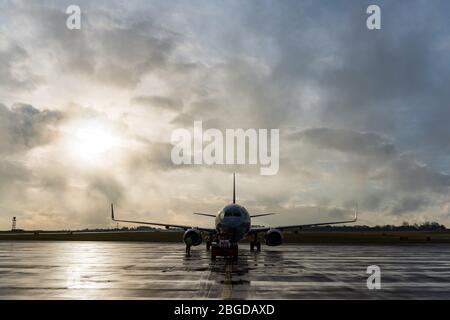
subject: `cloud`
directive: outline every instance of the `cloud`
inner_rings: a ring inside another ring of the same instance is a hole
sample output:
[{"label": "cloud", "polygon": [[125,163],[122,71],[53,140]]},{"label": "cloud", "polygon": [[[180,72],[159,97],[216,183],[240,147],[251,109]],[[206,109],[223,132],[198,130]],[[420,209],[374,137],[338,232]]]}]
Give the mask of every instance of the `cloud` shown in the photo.
[{"label": "cloud", "polygon": [[33,73],[32,67],[27,64],[29,58],[29,54],[26,49],[15,43],[0,31],[0,61],[3,61],[0,65],[0,88],[17,92],[29,90],[33,90],[43,83],[43,79]]},{"label": "cloud", "polygon": [[149,141],[145,139],[139,139],[141,145],[136,149],[132,150],[128,150],[129,154],[127,164],[132,171],[147,170],[149,169],[154,170],[168,170],[179,169],[183,167],[173,165],[171,158],[171,151],[174,146],[170,143]]},{"label": "cloud", "polygon": [[116,202],[121,200],[123,195],[124,187],[116,180],[110,175],[106,174],[101,175],[97,174],[92,177],[92,181],[89,185],[89,192],[96,191],[100,192],[104,196],[108,202]]},{"label": "cloud", "polygon": [[161,109],[165,110],[180,111],[183,107],[182,101],[173,99],[174,98],[159,96],[137,96],[131,99],[131,104],[147,106]]},{"label": "cloud", "polygon": [[[381,182],[392,190],[399,190],[411,192],[430,191],[446,193],[450,185],[450,175],[434,171],[425,165],[420,163],[413,155],[402,153],[387,139],[375,133],[362,133],[355,131],[344,129],[318,128],[312,128],[289,134],[287,139],[299,143],[306,143],[318,148],[350,155],[357,156],[365,163],[369,174],[373,180]],[[349,159],[353,165],[355,163]]]},{"label": "cloud", "polygon": [[396,215],[400,215],[406,213],[413,213],[418,211],[426,207],[430,204],[430,200],[428,198],[419,196],[417,197],[406,197],[404,198],[392,208],[391,213]]},{"label": "cloud", "polygon": [[387,168],[378,175],[378,177],[383,177],[388,180],[393,187],[393,189],[397,188],[401,190],[412,192],[432,191],[444,194],[448,194],[450,183],[450,175],[434,171],[427,166],[419,163],[413,158],[409,156],[401,156],[393,162],[390,167]]},{"label": "cloud", "polygon": [[391,159],[399,153],[391,142],[377,134],[373,133],[362,133],[345,129],[319,128],[311,128],[295,133],[291,133],[288,137],[291,141],[300,140],[314,145],[321,148],[334,150],[352,154],[361,155],[383,159]]},{"label": "cloud", "polygon": [[17,182],[26,182],[30,176],[30,172],[24,166],[19,163],[15,162],[16,161],[2,159],[0,162],[0,177],[1,175],[0,184],[0,194],[6,193],[11,186]]},{"label": "cloud", "polygon": [[[253,211],[276,210],[293,214],[275,216],[274,225],[344,217],[355,197],[360,201],[362,223],[374,224],[395,223],[406,214],[411,221],[425,217],[448,223],[448,210],[440,209],[440,204],[448,202],[449,176],[449,90],[450,71],[448,37],[448,2],[440,1],[425,5],[423,1],[402,2],[382,1],[383,29],[372,33],[365,27],[366,9],[370,1],[335,1],[231,2],[209,1],[201,5],[176,1],[133,1],[125,6],[117,1],[94,3],[82,0],[82,30],[67,30],[64,2],[48,0],[43,2],[8,1],[0,4],[0,94],[5,105],[0,105],[0,162],[3,215],[24,213],[30,225],[51,223],[63,225],[69,221],[78,226],[107,225],[107,215],[98,215],[109,201],[120,201],[121,207],[137,217],[145,218],[149,207],[157,220],[194,221],[184,213],[202,209],[214,211],[229,200],[229,172],[236,169],[239,174],[239,199]],[[280,174],[261,178],[252,166],[174,166],[170,159],[170,132],[178,126],[191,128],[195,120],[203,120],[203,128],[280,128]],[[66,124],[91,120],[103,123],[124,143],[99,158],[103,161],[90,164],[68,151]],[[13,104],[23,100],[30,104]]]},{"label": "cloud", "polygon": [[0,144],[0,153],[8,153],[31,149],[31,148],[51,142],[56,137],[56,132],[53,127],[63,118],[62,112],[47,110],[41,111],[30,105],[24,104],[16,104],[10,109],[0,103],[0,134],[2,138]]},{"label": "cloud", "polygon": [[[171,63],[170,58],[177,46],[179,40],[177,35],[152,24],[148,19],[128,23],[113,10],[92,8],[83,11],[83,27],[77,31],[66,29],[66,20],[65,7],[51,2],[36,4],[19,2],[4,9],[11,16],[15,17],[9,28],[21,26],[30,34],[21,33],[27,48],[14,46],[2,56],[9,66],[19,59],[26,59],[30,50],[41,59],[51,59],[52,64],[43,64],[49,69],[40,69],[42,73],[62,71],[108,86],[133,88],[137,86],[145,74],[155,71],[162,71],[170,67],[180,67],[178,63]],[[28,57],[31,62],[36,57]],[[46,39],[39,42],[33,39]],[[11,83],[15,86],[21,83]]]}]

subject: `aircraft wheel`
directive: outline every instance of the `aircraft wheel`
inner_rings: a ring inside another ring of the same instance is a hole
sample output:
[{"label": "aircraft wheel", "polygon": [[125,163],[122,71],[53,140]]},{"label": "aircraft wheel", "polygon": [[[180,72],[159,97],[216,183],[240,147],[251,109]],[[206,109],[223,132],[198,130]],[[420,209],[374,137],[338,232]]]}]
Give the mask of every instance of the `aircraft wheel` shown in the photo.
[{"label": "aircraft wheel", "polygon": [[250,241],[250,251],[254,251],[254,242],[252,241]]},{"label": "aircraft wheel", "polygon": [[207,241],[209,242],[206,242],[206,250],[209,251],[211,247],[211,242]]},{"label": "aircraft wheel", "polygon": [[216,259],[216,255],[212,254],[211,257],[211,258],[214,262]]},{"label": "aircraft wheel", "polygon": [[261,250],[261,242],[258,241],[256,244],[257,251],[260,252]]}]

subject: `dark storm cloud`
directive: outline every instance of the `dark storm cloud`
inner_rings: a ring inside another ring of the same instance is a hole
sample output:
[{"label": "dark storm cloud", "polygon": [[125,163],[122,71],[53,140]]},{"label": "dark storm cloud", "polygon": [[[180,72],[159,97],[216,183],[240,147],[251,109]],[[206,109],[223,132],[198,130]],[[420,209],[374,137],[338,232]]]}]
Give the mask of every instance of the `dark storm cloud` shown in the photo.
[{"label": "dark storm cloud", "polygon": [[16,104],[10,109],[0,103],[0,136],[2,137],[0,143],[0,153],[10,153],[30,149],[36,146],[46,144],[52,141],[56,135],[56,133],[53,127],[63,118],[63,112],[47,110],[41,111],[30,105],[24,104]]},{"label": "dark storm cloud", "polygon": [[290,141],[304,142],[312,145],[318,148],[332,151],[336,151],[351,155],[356,155],[362,158],[368,169],[372,179],[381,181],[394,190],[413,192],[418,192],[427,190],[442,193],[447,193],[450,186],[450,175],[434,171],[426,165],[419,162],[413,156],[399,152],[395,146],[388,140],[377,134],[371,133],[362,133],[344,129],[316,128],[293,133],[287,136]]},{"label": "dark storm cloud", "polygon": [[58,187],[53,189],[61,190],[65,183],[64,179],[51,170],[39,172],[33,172],[26,164],[22,157],[33,148],[49,144],[57,137],[57,126],[64,117],[63,113],[58,111],[46,110],[41,111],[30,105],[24,104],[16,104],[9,108],[2,104],[0,104],[0,182],[0,196],[7,194],[17,187],[22,190],[25,184],[38,180],[45,186],[54,186],[56,183]]},{"label": "dark storm cloud", "polygon": [[[336,51],[337,63],[320,74],[318,80],[325,96],[322,105],[322,118],[324,122],[335,126],[355,128],[359,130],[373,131],[391,135],[400,146],[407,149],[415,149],[418,156],[427,161],[431,158],[438,159],[446,156],[449,144],[443,137],[449,134],[447,122],[450,116],[450,111],[448,107],[449,93],[444,83],[448,83],[450,71],[447,57],[450,51],[438,49],[448,37],[448,27],[443,7],[449,9],[448,3],[441,2],[435,6],[425,6],[419,2],[395,1],[381,4],[383,15],[383,28],[380,32],[372,33],[364,28],[358,27],[360,20],[351,18],[358,10],[362,10],[365,4],[356,5],[349,16],[350,27],[348,32],[339,32],[334,34],[338,46]],[[400,13],[406,6],[410,9],[407,14]]]},{"label": "dark storm cloud", "polygon": [[[420,1],[332,1],[310,2],[290,1],[275,3],[267,1],[258,3],[257,7],[250,5],[240,12],[244,21],[242,34],[249,39],[258,39],[254,54],[269,65],[270,71],[254,94],[242,95],[244,101],[255,100],[254,112],[260,117],[270,118],[285,125],[304,125],[303,119],[311,120],[311,115],[318,125],[389,134],[399,147],[416,150],[421,159],[432,162],[446,158],[449,144],[446,138],[450,135],[448,123],[450,116],[448,83],[450,78],[448,18],[446,12],[450,9],[449,2],[438,1],[429,6]],[[244,68],[229,69],[234,75],[234,89],[251,92],[261,78],[253,76]],[[368,4],[378,3],[382,10],[382,30],[370,31],[365,27],[366,11]],[[274,53],[272,59],[265,57],[265,43]],[[230,44],[242,49],[248,48],[237,40]],[[238,76],[240,70],[249,76],[249,80]],[[316,98],[308,102],[308,94],[310,90]]]},{"label": "dark storm cloud", "polygon": [[[66,20],[68,16],[65,12],[65,6],[56,6],[52,5],[18,2],[18,6],[8,8],[8,14],[14,16],[16,21],[32,27],[30,31],[36,39],[41,39],[35,42],[31,41],[26,44],[32,46],[41,53],[45,53],[46,48],[51,48],[51,56],[56,57],[53,61],[52,67],[77,75],[81,75],[97,81],[102,84],[123,87],[135,87],[146,73],[154,71],[160,71],[170,67],[181,69],[186,69],[187,65],[178,63],[169,64],[169,60],[178,42],[178,35],[154,26],[149,20],[126,22],[113,11],[92,8],[87,4],[90,8],[83,12],[83,27],[79,30],[69,30],[66,26]],[[24,55],[27,53],[23,49],[15,55]],[[12,59],[6,59],[10,64]]]},{"label": "dark storm cloud", "polygon": [[[370,125],[368,111],[388,107],[383,105],[373,108],[372,103],[402,97],[408,97],[407,93],[423,93],[428,82],[426,71],[428,66],[434,66],[428,51],[436,39],[429,36],[431,32],[429,24],[411,28],[410,24],[401,25],[403,18],[399,13],[405,3],[396,5],[392,2],[382,7],[384,25],[382,31],[372,32],[365,27],[365,11],[369,2],[363,1],[330,1],[318,6],[295,1],[288,4],[275,5],[267,1],[250,22],[254,32],[259,28],[263,27],[267,34],[273,36],[280,50],[281,57],[275,65],[273,75],[279,81],[317,85],[330,101],[325,100],[325,104],[321,106],[324,112],[331,112],[330,117],[337,116],[351,121],[354,113],[365,115],[364,125]],[[401,22],[393,26],[391,17],[395,17]],[[420,16],[420,12],[413,11],[413,17]],[[265,20],[273,15],[275,19]],[[388,32],[394,28],[396,32]],[[310,42],[314,37],[316,42]]]},{"label": "dark storm cloud", "polygon": [[[222,75],[218,79],[211,77],[208,85],[217,90],[208,93],[210,97],[221,101],[221,111],[232,115],[226,119],[242,127],[258,126],[263,127],[290,125],[302,126],[315,116],[319,125],[347,128],[351,127],[361,131],[382,132],[390,135],[403,146],[411,147],[411,143],[419,134],[431,144],[437,143],[433,130],[446,133],[446,126],[440,125],[448,116],[441,102],[448,101],[447,91],[443,83],[448,83],[449,68],[445,62],[448,50],[437,49],[446,36],[438,32],[446,18],[445,14],[439,11],[440,6],[423,7],[420,2],[381,2],[383,17],[383,29],[375,32],[367,30],[365,23],[367,6],[373,2],[366,1],[334,1],[317,3],[294,1],[279,3],[264,1],[255,5],[251,3],[243,6],[235,13],[234,21],[238,21],[239,29],[227,21],[218,32],[213,23],[209,21],[219,40],[228,40],[222,46],[227,58],[224,63],[213,66],[210,73]],[[203,109],[188,108],[181,118],[191,119],[196,117],[204,120],[211,119],[206,105]],[[437,20],[432,25],[424,20],[428,15]],[[433,127],[429,118],[431,114],[439,126]],[[419,116],[422,112],[429,113],[426,117]]]},{"label": "dark storm cloud", "polygon": [[[301,146],[300,150],[307,150],[314,153],[315,149],[320,150],[320,159],[329,161],[333,165],[329,167],[320,167],[323,173],[334,176],[337,181],[342,180],[341,189],[345,189],[349,183],[358,186],[352,193],[356,193],[362,211],[376,212],[394,216],[409,214],[412,220],[413,214],[419,214],[436,207],[438,199],[447,197],[450,190],[450,175],[437,171],[416,159],[412,153],[402,153],[388,138],[372,133],[363,133],[352,130],[323,128],[313,128],[304,130],[287,135],[288,140]],[[347,175],[355,175],[356,179],[348,180]]]}]

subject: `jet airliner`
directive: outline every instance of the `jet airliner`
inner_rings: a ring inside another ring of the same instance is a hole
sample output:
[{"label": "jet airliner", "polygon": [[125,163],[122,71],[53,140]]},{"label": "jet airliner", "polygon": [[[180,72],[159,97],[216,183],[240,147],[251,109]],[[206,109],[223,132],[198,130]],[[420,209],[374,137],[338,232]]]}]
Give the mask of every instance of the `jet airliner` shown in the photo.
[{"label": "jet airliner", "polygon": [[[307,224],[278,226],[276,227],[252,227],[250,219],[274,214],[276,213],[269,213],[250,215],[246,208],[236,203],[235,172],[233,175],[233,202],[227,205],[220,210],[217,215],[202,213],[195,213],[193,214],[211,217],[215,218],[215,228],[206,228],[193,226],[151,222],[115,219],[113,203],[111,205],[111,217],[113,221],[145,225],[162,226],[168,228],[184,229],[183,241],[187,244],[197,246],[201,244],[203,239],[202,235],[207,235],[207,240],[206,244],[208,251],[212,245],[218,247],[219,243],[226,242],[227,246],[235,249],[233,256],[237,256],[237,245],[239,241],[247,237],[251,237],[250,246],[251,251],[261,251],[261,244],[258,238],[258,234],[264,234],[264,239],[267,246],[278,246],[282,244],[283,240],[282,232],[291,229],[301,229],[305,227],[352,223],[357,221],[358,208],[357,205],[353,220],[327,222]],[[212,258],[214,259],[218,251],[212,250]],[[212,244],[213,240],[216,244]]]}]

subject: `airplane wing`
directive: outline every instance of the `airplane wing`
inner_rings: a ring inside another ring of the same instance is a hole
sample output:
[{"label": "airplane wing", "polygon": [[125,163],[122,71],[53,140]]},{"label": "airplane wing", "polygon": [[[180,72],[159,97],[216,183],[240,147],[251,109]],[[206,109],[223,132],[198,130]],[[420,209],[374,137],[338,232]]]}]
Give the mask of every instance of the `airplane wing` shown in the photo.
[{"label": "airplane wing", "polygon": [[114,215],[114,207],[112,203],[111,205],[111,217],[113,221],[120,222],[149,225],[160,226],[162,226],[168,228],[177,228],[185,230],[192,229],[196,229],[200,231],[211,233],[215,233],[216,231],[215,229],[211,228],[206,228],[191,226],[183,225],[169,224],[153,222],[144,222],[140,221],[126,220],[116,219]]},{"label": "airplane wing", "polygon": [[252,228],[249,233],[253,234],[261,232],[266,232],[271,229],[276,229],[281,231],[291,229],[301,229],[305,227],[320,226],[327,225],[331,225],[348,223],[352,223],[357,221],[358,209],[356,206],[354,218],[352,220],[340,221],[329,222],[317,223],[309,224],[291,225],[272,227],[268,227]]}]

